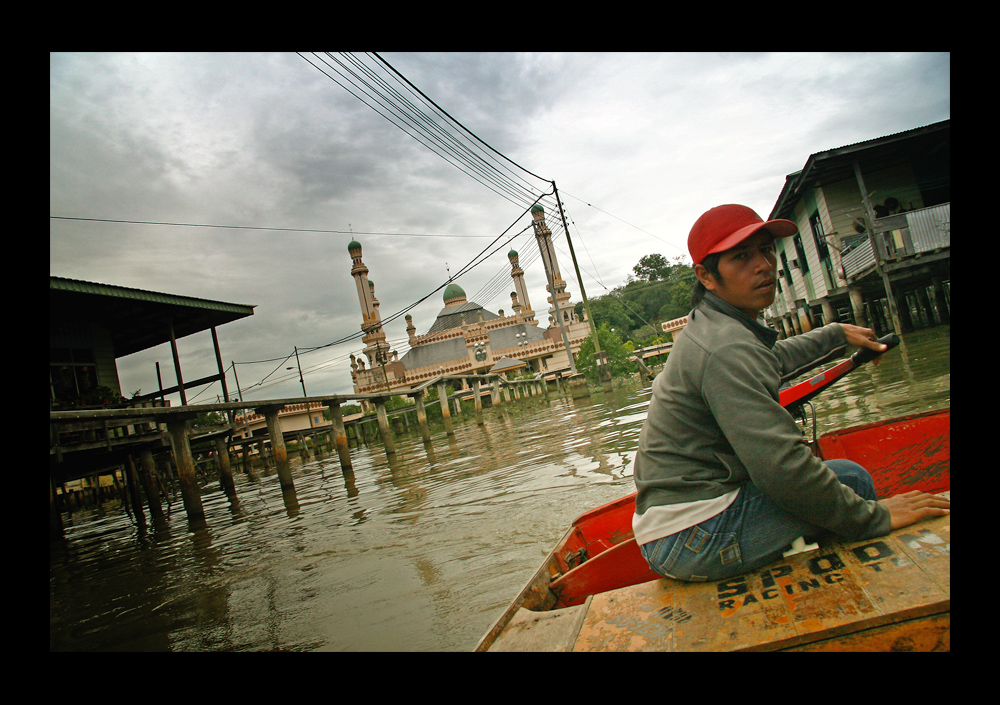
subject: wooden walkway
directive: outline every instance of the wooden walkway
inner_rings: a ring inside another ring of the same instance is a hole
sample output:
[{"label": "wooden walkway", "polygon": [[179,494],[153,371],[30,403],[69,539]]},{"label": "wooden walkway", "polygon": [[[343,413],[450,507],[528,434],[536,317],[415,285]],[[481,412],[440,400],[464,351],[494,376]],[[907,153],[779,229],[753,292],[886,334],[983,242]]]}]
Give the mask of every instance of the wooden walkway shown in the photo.
[{"label": "wooden walkway", "polygon": [[692,583],[661,579],[589,597],[583,605],[547,612],[520,610],[489,650],[498,651],[950,651],[950,515],[914,524],[880,539],[820,546],[819,550],[794,555],[763,570],[725,581]]}]

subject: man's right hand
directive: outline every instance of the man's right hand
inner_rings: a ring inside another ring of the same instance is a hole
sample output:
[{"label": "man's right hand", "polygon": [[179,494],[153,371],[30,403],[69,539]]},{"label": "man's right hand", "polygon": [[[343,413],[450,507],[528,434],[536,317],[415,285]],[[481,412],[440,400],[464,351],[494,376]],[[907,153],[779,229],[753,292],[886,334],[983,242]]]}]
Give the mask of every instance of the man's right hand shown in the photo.
[{"label": "man's right hand", "polygon": [[944,497],[927,493],[917,490],[908,492],[879,501],[889,509],[891,517],[891,529],[893,530],[911,525],[925,519],[950,514],[950,500]]}]

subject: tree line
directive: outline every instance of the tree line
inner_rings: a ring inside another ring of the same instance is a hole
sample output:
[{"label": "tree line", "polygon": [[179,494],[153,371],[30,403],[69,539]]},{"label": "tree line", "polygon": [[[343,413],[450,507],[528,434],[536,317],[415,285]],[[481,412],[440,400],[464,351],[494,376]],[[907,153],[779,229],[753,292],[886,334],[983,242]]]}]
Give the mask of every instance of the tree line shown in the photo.
[{"label": "tree line", "polygon": [[[695,279],[693,266],[684,262],[682,255],[670,260],[655,252],[640,258],[625,282],[604,295],[589,299],[590,312],[595,321],[602,350],[607,353],[613,376],[636,371],[636,364],[627,358],[635,349],[668,341],[660,328],[661,323],[687,315],[690,310],[690,301]],[[577,368],[596,382],[596,371],[593,364],[593,342],[588,336],[577,357]],[[584,305],[581,301],[576,308],[578,315],[582,316]]]}]

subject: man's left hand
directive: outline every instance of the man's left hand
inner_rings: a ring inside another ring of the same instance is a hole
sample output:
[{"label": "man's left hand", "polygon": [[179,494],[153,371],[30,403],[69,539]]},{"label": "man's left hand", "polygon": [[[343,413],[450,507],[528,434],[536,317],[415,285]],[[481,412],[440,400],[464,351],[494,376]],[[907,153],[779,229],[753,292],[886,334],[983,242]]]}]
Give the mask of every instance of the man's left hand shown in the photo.
[{"label": "man's left hand", "polygon": [[[878,337],[874,330],[853,325],[841,323],[840,324],[844,331],[846,342],[851,345],[861,348],[868,348],[879,353],[885,352],[889,347],[884,344],[876,342]],[[871,364],[878,365],[881,361],[882,357],[880,355],[874,358]]]}]

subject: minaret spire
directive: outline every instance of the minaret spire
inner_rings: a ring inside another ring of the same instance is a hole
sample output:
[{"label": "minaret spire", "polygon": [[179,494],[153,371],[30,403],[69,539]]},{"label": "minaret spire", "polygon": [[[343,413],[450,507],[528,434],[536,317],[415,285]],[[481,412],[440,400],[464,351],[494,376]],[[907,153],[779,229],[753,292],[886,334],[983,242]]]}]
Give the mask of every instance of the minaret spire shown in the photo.
[{"label": "minaret spire", "polygon": [[550,294],[549,298],[550,306],[549,313],[553,320],[557,320],[557,308],[562,315],[564,322],[568,324],[575,320],[575,314],[573,306],[570,302],[570,295],[566,290],[566,282],[562,279],[552,240],[552,233],[545,221],[544,210],[540,205],[536,204],[531,209],[535,234],[541,253],[546,270],[551,277],[552,283],[551,288],[547,283],[546,288]]},{"label": "minaret spire", "polygon": [[380,349],[387,353],[389,348],[382,328],[379,311],[379,305],[374,292],[374,285],[367,277],[369,270],[362,260],[362,248],[359,242],[352,240],[347,247],[352,259],[352,266],[351,273],[356,282],[361,310],[363,318],[361,329],[365,334],[362,339],[366,346],[363,351],[368,359],[370,367],[378,360],[378,353]]},{"label": "minaret spire", "polygon": [[509,259],[512,267],[511,274],[515,286],[516,300],[522,314],[526,321],[534,321],[534,313],[531,307],[524,279],[524,271],[519,265],[519,255],[515,250],[511,249],[508,254]]}]

